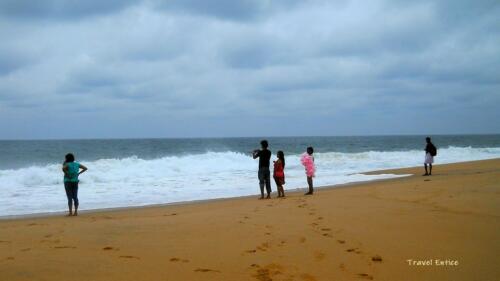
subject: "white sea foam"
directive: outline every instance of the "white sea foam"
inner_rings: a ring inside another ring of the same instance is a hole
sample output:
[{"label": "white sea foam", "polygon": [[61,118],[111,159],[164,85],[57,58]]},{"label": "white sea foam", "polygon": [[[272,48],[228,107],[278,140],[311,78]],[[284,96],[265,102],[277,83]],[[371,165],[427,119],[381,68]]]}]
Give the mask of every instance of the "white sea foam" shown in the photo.
[{"label": "white sea foam", "polygon": [[[259,190],[256,169],[258,160],[253,160],[249,155],[233,152],[209,152],[202,154],[168,157],[146,160],[135,157],[119,159],[104,159],[84,163],[90,170],[80,177],[80,197],[82,209],[88,209],[132,206],[258,194]],[[66,210],[66,205],[60,164],[45,165],[12,170],[0,170],[0,216],[59,211]],[[315,154],[317,170],[315,186],[330,185],[395,177],[397,175],[363,175],[362,172],[377,170],[422,165],[424,152],[416,150],[407,151],[385,152],[373,151],[358,153],[348,153],[332,152]],[[500,158],[500,148],[449,147],[440,150],[435,163],[448,163],[495,158]],[[299,160],[299,155],[286,155],[286,189],[305,187],[305,174]]]}]

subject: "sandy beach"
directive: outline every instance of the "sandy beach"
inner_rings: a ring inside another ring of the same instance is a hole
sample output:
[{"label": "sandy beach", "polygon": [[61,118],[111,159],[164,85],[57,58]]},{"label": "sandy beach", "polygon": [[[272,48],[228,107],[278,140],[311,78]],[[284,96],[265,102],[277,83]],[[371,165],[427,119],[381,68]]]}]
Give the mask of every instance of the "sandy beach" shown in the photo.
[{"label": "sandy beach", "polygon": [[303,196],[301,192],[288,193],[285,199],[258,200],[254,197],[237,198],[157,207],[135,208],[111,211],[84,212],[77,217],[50,216],[0,220],[0,280],[263,280],[496,280],[500,275],[499,259],[500,245],[500,159],[435,166],[432,177],[422,177],[422,167],[378,172],[374,173],[415,174],[408,177],[318,190],[314,196]]}]

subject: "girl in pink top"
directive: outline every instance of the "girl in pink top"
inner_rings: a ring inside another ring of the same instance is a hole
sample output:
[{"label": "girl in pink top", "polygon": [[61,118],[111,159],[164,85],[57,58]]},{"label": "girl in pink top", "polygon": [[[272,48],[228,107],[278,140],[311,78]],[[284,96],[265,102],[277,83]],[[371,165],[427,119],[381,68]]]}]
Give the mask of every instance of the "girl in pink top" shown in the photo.
[{"label": "girl in pink top", "polygon": [[301,156],[301,160],[302,164],[305,168],[309,190],[305,195],[312,195],[313,193],[313,178],[315,175],[315,167],[313,153],[314,151],[312,147],[308,147],[306,153],[305,153]]}]

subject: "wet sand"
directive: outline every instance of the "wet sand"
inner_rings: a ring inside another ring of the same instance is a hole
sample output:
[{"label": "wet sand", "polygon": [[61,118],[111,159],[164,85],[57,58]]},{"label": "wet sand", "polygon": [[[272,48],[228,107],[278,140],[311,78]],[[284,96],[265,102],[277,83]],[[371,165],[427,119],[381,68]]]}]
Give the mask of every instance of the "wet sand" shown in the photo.
[{"label": "wet sand", "polygon": [[416,174],[409,177],[318,190],[314,196],[303,196],[302,192],[288,193],[285,199],[258,200],[254,197],[237,198],[158,207],[138,208],[83,213],[77,217],[54,216],[0,220],[0,280],[267,280],[496,280],[500,274],[500,159],[436,166],[432,177],[422,177],[422,168],[403,169],[376,173]]}]

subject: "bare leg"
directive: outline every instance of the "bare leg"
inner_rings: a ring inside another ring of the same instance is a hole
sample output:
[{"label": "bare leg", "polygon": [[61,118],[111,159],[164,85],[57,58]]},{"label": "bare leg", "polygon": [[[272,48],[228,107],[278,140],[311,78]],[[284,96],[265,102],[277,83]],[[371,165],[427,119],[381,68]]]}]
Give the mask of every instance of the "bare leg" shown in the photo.
[{"label": "bare leg", "polygon": [[270,175],[268,174],[266,175],[265,184],[267,195],[266,199],[270,199],[271,197],[271,186]]},{"label": "bare leg", "polygon": [[258,199],[264,199],[264,183],[260,183],[260,185],[261,197]]},{"label": "bare leg", "polygon": [[432,175],[432,165],[430,162],[429,167],[429,175]]},{"label": "bare leg", "polygon": [[309,191],[304,195],[312,195],[313,193],[313,178],[311,177],[307,177],[307,181],[309,189]]},{"label": "bare leg", "polygon": [[426,176],[429,175],[427,167],[427,164],[424,164],[425,172],[426,173],[422,176]]},{"label": "bare leg", "polygon": [[278,185],[277,187],[278,193],[278,197],[282,197],[284,196],[283,187],[284,186]]}]

